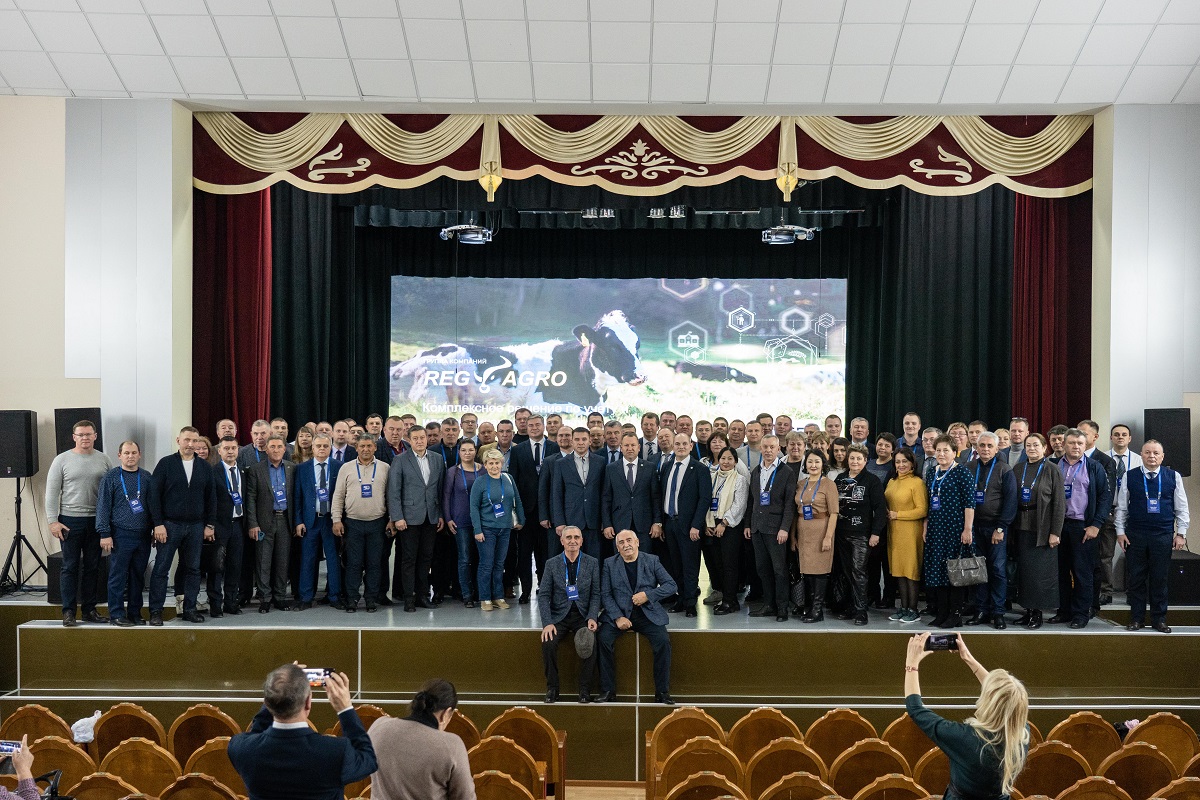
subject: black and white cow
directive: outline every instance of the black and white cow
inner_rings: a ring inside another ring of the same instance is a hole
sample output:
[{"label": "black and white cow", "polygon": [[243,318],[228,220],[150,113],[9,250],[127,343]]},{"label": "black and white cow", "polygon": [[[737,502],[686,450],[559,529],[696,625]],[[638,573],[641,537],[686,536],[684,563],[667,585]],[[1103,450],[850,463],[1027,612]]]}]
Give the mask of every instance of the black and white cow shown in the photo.
[{"label": "black and white cow", "polygon": [[563,405],[591,408],[602,404],[610,388],[618,384],[638,385],[646,381],[640,370],[638,334],[622,310],[613,310],[603,315],[594,327],[579,325],[573,329],[574,340],[551,340],[500,347],[471,344],[444,344],[425,351],[391,368],[391,392],[394,399],[416,403],[546,405]]}]

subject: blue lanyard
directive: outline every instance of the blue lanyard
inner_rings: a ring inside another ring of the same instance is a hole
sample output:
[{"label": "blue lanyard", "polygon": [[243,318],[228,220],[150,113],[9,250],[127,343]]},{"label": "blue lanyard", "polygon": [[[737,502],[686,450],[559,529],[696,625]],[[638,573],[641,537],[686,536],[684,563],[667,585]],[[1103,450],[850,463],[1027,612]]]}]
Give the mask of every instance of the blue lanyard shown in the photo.
[{"label": "blue lanyard", "polygon": [[[562,556],[564,562],[565,582],[567,586],[571,586],[572,584],[570,580],[570,564],[564,552]],[[576,579],[575,583],[577,584],[578,580],[578,556],[576,562]]]},{"label": "blue lanyard", "polygon": [[1072,472],[1072,468],[1065,459],[1061,463],[1062,465],[1066,465],[1063,471],[1065,480],[1068,484],[1078,473],[1080,468],[1084,466],[1086,455],[1074,467]]},{"label": "blue lanyard", "polygon": [[[329,466],[327,461],[325,462],[314,462],[314,487],[318,489],[320,488],[320,474],[319,470],[324,466],[326,477],[326,482],[328,485],[328,480]],[[226,473],[226,479],[228,482],[228,473]]]},{"label": "blue lanyard", "polygon": [[[1156,498],[1156,502],[1161,502],[1161,495],[1162,481],[1161,470],[1156,474],[1157,493]],[[1147,498],[1149,497],[1148,490],[1148,482],[1146,469],[1142,468],[1143,476],[1144,492]],[[1160,470],[1163,468],[1160,465]]]},{"label": "blue lanyard", "polygon": [[[272,487],[274,489],[284,488],[286,484],[286,472],[281,461],[279,467],[274,467],[269,465],[269,476]],[[276,484],[276,469],[280,472],[282,476],[280,482]]]},{"label": "blue lanyard", "polygon": [[[994,457],[985,481],[983,489],[986,493],[987,488],[990,483],[990,478],[998,459]],[[976,490],[978,490],[978,481],[980,474],[981,464],[977,464],[976,475]]]},{"label": "blue lanyard", "polygon": [[[458,466],[460,473],[463,482],[464,492],[469,495],[469,489],[466,477],[466,470],[463,469],[461,463]],[[474,475],[475,471],[472,471]],[[474,480],[473,478],[472,484]]]},{"label": "blue lanyard", "polygon": [[261,463],[261,453],[257,448],[252,446],[252,449],[255,455],[256,459],[256,463]]},{"label": "blue lanyard", "polygon": [[[823,479],[823,475],[818,477],[818,481],[815,487],[812,495],[810,499],[810,503],[815,502],[815,498],[819,490],[819,488]],[[810,480],[810,478],[806,477],[805,483],[801,493],[801,502],[803,500],[804,495],[807,491]]]},{"label": "blue lanyard", "polygon": [[729,478],[724,476],[719,486],[715,489],[714,493],[715,499],[719,500],[721,492],[724,486],[727,482]]},{"label": "blue lanyard", "polygon": [[[136,472],[137,478],[137,486],[135,499],[140,499],[141,489],[141,480],[140,469]],[[122,469],[120,480],[125,497],[128,501],[129,497],[124,475],[125,471]]]},{"label": "blue lanyard", "polygon": [[[376,476],[378,461],[373,460],[373,468],[371,480],[371,483],[373,487],[373,484]],[[360,462],[356,460],[356,470],[358,474],[358,480],[361,485],[362,479],[361,473]]]},{"label": "blue lanyard", "polygon": [[444,443],[440,445],[442,456],[443,454],[444,463],[449,463],[448,455],[447,455]]},{"label": "blue lanyard", "polygon": [[[504,486],[503,475],[498,480],[500,484],[500,503],[503,504],[505,499],[504,492]],[[489,478],[486,489],[488,496],[488,501],[489,505],[494,505],[490,489],[491,485],[489,475]]]},{"label": "blue lanyard", "polygon": [[[1034,480],[1030,487],[1035,486],[1046,463],[1046,459],[1043,458],[1040,464]],[[1022,487],[1025,488],[1025,478],[1027,474],[1027,470],[1030,463],[1026,460],[1022,475]]]},{"label": "blue lanyard", "polygon": [[233,493],[233,488],[229,478],[229,467],[231,466],[222,462],[222,472],[224,476],[227,487],[227,489],[232,496]]},{"label": "blue lanyard", "polygon": [[937,495],[940,499],[940,486],[949,472],[953,470],[957,464],[955,464],[939,475],[936,466],[934,472],[934,478],[931,489],[932,493]]},{"label": "blue lanyard", "polygon": [[[778,472],[778,458],[774,463],[770,478],[766,487],[761,491],[770,492],[773,485],[773,482]],[[760,457],[760,471],[761,469],[761,455]]]}]

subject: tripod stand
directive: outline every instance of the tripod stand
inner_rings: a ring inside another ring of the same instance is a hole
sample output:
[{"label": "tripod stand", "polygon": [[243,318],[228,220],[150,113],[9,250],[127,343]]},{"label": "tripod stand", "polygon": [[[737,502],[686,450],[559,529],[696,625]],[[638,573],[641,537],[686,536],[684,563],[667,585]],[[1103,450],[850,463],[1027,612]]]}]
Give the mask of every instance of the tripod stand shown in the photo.
[{"label": "tripod stand", "polygon": [[[0,575],[0,596],[28,589],[29,580],[35,575],[39,569],[48,575],[46,564],[33,548],[29,541],[22,533],[21,497],[21,481],[18,477],[16,485],[16,492],[14,504],[16,529]],[[37,565],[28,575],[24,575],[23,553],[26,549]]]}]

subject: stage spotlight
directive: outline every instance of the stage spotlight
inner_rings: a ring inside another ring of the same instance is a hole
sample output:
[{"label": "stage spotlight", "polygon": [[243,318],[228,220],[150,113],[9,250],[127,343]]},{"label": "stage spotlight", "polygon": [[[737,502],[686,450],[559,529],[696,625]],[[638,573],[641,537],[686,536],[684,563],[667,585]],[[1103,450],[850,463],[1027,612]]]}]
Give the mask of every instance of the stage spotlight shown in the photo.
[{"label": "stage spotlight", "polygon": [[651,208],[649,211],[649,219],[663,219],[666,217],[666,213],[665,209],[661,208]]},{"label": "stage spotlight", "polygon": [[460,244],[483,244],[491,242],[493,234],[492,230],[477,225],[465,224],[445,228],[440,231],[440,238],[448,241],[456,238]]},{"label": "stage spotlight", "polygon": [[603,219],[611,219],[615,218],[615,210],[610,208],[599,208],[599,217]]},{"label": "stage spotlight", "polygon": [[677,219],[686,218],[687,214],[687,207],[683,205],[675,205],[670,207],[669,214],[670,218]]},{"label": "stage spotlight", "polygon": [[598,208],[585,208],[582,212],[582,219],[596,219],[599,217]]},{"label": "stage spotlight", "polygon": [[820,228],[809,228],[792,225],[779,225],[762,231],[762,241],[767,244],[774,245],[792,244],[801,240],[812,241],[815,237],[815,233]]}]

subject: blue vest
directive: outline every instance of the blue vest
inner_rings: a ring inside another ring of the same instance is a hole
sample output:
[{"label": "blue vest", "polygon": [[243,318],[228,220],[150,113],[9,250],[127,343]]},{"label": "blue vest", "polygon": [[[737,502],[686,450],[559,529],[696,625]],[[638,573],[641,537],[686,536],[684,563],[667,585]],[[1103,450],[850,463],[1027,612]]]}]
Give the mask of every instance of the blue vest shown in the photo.
[{"label": "blue vest", "polygon": [[[1149,479],[1143,484],[1144,468],[1139,467],[1126,473],[1124,481],[1128,488],[1128,511],[1127,528],[1141,533],[1173,533],[1175,525],[1175,514],[1173,499],[1176,487],[1177,474],[1172,470],[1164,466],[1160,466],[1156,479]],[[1156,514],[1147,514],[1147,488],[1151,497],[1158,497],[1158,484],[1161,480],[1160,512]]]}]

